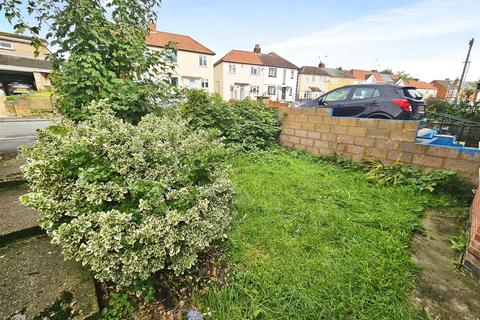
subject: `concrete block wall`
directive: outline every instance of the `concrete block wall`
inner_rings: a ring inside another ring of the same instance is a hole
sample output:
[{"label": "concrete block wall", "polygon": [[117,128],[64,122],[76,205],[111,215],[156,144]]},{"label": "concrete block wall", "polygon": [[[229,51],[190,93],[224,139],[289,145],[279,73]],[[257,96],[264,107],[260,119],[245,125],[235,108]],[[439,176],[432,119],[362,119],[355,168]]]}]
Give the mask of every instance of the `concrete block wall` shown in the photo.
[{"label": "concrete block wall", "polygon": [[304,149],[314,154],[330,156],[335,155],[357,160],[367,157],[374,157],[386,163],[401,163],[436,169],[452,169],[473,181],[478,183],[478,170],[480,166],[480,153],[472,154],[465,153],[449,147],[421,145],[416,143],[416,138],[419,121],[409,121],[374,119],[365,119],[338,117],[331,117],[331,109],[311,108],[281,108],[279,111],[282,117],[283,129],[279,139],[282,144],[298,149]]}]

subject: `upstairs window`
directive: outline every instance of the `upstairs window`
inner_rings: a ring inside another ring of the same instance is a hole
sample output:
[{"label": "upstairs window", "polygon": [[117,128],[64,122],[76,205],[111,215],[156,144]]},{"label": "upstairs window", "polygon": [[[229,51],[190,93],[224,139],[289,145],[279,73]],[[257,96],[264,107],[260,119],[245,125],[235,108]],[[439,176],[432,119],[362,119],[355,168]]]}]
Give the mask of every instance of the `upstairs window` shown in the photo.
[{"label": "upstairs window", "polygon": [[269,68],[269,77],[277,77],[277,68]]},{"label": "upstairs window", "polygon": [[199,58],[199,66],[206,67],[207,65],[207,57],[203,55],[200,55]]},{"label": "upstairs window", "polygon": [[8,42],[0,42],[0,48],[3,49],[13,50],[13,44]]},{"label": "upstairs window", "polygon": [[258,75],[259,73],[259,68],[255,67],[251,67],[251,75]]},{"label": "upstairs window", "polygon": [[294,70],[291,70],[291,79],[294,79]]},{"label": "upstairs window", "polygon": [[234,74],[236,73],[236,65],[234,64],[229,64],[229,73]]},{"label": "upstairs window", "polygon": [[177,54],[176,52],[172,52],[171,56],[172,62],[176,64],[177,62]]},{"label": "upstairs window", "polygon": [[178,77],[172,77],[171,80],[171,85],[177,87],[178,85]]}]

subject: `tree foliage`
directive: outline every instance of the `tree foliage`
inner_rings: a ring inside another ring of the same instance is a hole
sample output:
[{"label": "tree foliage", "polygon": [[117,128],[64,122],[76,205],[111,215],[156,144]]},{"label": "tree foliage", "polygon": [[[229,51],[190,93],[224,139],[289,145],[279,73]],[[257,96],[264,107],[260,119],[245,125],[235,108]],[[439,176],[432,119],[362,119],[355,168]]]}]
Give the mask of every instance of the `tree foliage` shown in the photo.
[{"label": "tree foliage", "polygon": [[53,67],[52,77],[56,91],[59,111],[74,120],[84,120],[88,114],[88,102],[106,98],[119,117],[136,123],[142,116],[156,108],[159,100],[169,92],[167,82],[173,65],[171,57],[175,49],[173,43],[164,50],[148,50],[145,39],[149,32],[148,22],[155,17],[154,8],[159,5],[160,0],[112,0],[105,2],[101,0],[38,0],[34,1],[0,0],[0,10],[3,10],[8,21],[12,23],[17,33],[27,32],[33,36],[32,44],[36,49],[43,45],[40,35],[46,32],[45,37],[53,49],[47,56]]}]

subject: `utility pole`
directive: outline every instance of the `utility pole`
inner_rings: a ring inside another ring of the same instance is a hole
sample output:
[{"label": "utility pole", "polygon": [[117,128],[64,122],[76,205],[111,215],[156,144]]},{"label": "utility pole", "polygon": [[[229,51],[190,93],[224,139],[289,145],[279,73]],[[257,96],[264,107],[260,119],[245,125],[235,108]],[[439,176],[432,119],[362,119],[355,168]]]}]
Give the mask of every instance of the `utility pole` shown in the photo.
[{"label": "utility pole", "polygon": [[469,59],[472,47],[474,42],[474,38],[472,38],[469,42],[469,47],[464,65],[458,88],[457,95],[456,94],[455,104],[458,104],[458,100],[459,100],[463,83],[467,67],[469,63]]}]

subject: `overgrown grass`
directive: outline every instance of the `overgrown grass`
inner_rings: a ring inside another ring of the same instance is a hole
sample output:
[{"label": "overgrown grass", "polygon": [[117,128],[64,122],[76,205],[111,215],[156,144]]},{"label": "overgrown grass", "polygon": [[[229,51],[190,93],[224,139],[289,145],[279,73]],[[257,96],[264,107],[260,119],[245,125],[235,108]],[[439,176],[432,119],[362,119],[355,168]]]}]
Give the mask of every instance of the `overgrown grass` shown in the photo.
[{"label": "overgrown grass", "polygon": [[[229,256],[232,276],[224,288],[212,288],[194,298],[195,305],[211,319],[424,319],[424,312],[414,308],[410,300],[416,269],[410,257],[409,247],[412,233],[421,228],[420,217],[427,203],[434,200],[433,196],[405,187],[380,187],[368,183],[362,171],[347,169],[321,159],[291,151],[277,150],[240,156],[232,160],[234,171],[232,178],[237,186],[239,221],[230,234]],[[443,196],[437,196],[443,203],[450,201]]]}]

